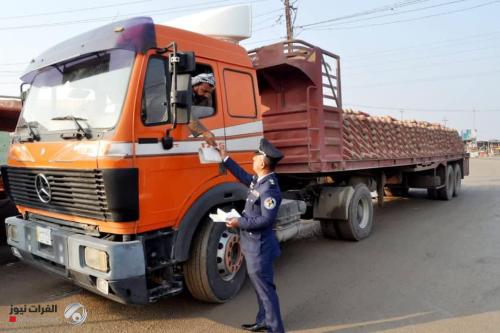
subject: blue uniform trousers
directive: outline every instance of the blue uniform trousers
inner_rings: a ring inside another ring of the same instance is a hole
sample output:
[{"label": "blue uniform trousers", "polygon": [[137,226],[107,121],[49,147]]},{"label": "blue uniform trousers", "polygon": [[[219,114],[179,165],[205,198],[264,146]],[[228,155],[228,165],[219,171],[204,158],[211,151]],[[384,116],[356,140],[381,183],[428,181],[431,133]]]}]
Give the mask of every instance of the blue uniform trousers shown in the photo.
[{"label": "blue uniform trousers", "polygon": [[257,295],[259,309],[256,318],[256,323],[261,324],[266,324],[269,328],[271,332],[285,332],[284,329],[281,317],[278,297],[276,292],[276,288],[273,282],[273,266],[274,258],[262,254],[258,256],[248,255],[245,257],[248,275]]}]

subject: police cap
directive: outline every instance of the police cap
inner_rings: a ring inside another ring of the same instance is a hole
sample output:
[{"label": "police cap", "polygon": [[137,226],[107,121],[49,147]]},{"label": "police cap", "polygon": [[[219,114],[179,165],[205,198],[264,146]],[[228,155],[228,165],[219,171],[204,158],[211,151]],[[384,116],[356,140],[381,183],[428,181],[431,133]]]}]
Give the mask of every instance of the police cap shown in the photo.
[{"label": "police cap", "polygon": [[263,155],[269,158],[273,163],[273,164],[277,164],[284,156],[281,152],[266,139],[262,138],[260,142],[259,150],[255,153]]}]

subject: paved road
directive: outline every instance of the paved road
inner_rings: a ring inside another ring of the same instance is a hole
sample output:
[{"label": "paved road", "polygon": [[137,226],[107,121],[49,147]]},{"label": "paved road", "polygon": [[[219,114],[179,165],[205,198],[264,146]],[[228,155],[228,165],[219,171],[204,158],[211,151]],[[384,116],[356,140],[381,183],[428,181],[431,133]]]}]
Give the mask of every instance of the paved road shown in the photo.
[{"label": "paved road", "polygon": [[[283,255],[276,268],[277,282],[285,325],[288,331],[301,332],[500,332],[500,159],[476,159],[471,161],[471,176],[465,180],[461,196],[449,202],[426,200],[424,192],[411,192],[411,197],[394,199],[387,202],[383,208],[377,208],[374,231],[371,237],[359,243],[343,242],[316,237],[283,243]],[[65,332],[69,326],[62,318],[63,309],[71,302],[81,302],[89,311],[87,321],[74,331],[132,332],[238,332],[239,323],[252,321],[256,309],[256,302],[251,286],[247,283],[241,293],[230,303],[219,305],[201,304],[186,294],[148,306],[125,306],[109,301],[18,262],[0,267],[0,330],[14,331]],[[58,304],[58,314],[43,314],[29,313],[17,316],[17,323],[8,323],[9,305],[40,304]]]}]

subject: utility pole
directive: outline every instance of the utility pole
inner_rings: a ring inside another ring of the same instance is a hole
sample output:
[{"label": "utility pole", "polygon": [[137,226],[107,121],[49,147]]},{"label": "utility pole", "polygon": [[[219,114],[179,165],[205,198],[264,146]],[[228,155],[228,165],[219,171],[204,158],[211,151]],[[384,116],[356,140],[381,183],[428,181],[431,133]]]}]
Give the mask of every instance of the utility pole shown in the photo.
[{"label": "utility pole", "polygon": [[448,121],[448,120],[445,116],[443,119],[444,126],[446,127],[446,125]]},{"label": "utility pole", "polygon": [[401,109],[399,112],[401,113],[401,121],[403,121],[403,116],[405,111],[403,110],[405,109]]},{"label": "utility pole", "polygon": [[473,129],[475,132],[476,128],[476,111],[477,110],[473,109]]},{"label": "utility pole", "polygon": [[287,33],[287,40],[292,40],[293,38],[293,26],[291,16],[292,8],[290,5],[289,0],[284,0],[285,12],[286,23]]}]

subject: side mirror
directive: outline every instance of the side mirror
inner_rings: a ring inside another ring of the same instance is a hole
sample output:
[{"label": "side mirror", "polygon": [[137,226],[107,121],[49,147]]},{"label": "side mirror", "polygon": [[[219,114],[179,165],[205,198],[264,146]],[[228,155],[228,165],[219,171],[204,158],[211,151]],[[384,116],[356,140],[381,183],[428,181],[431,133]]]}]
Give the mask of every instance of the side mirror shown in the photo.
[{"label": "side mirror", "polygon": [[22,83],[20,87],[20,91],[21,105],[24,105],[24,103],[26,99],[28,93],[31,86],[31,84],[25,82],[23,83]]},{"label": "side mirror", "polygon": [[177,80],[177,84],[171,84],[171,100],[172,110],[174,110],[175,123],[180,124],[185,124],[189,123],[190,119],[190,112],[192,104],[192,97],[191,74],[179,74],[172,77],[172,80]]},{"label": "side mirror", "polygon": [[195,57],[195,56],[194,52],[177,52],[175,55],[173,54],[170,55],[170,58],[175,57],[177,57],[176,61],[172,61],[172,59],[171,59],[170,63],[171,65],[170,70],[171,74],[173,71],[172,64],[176,63],[176,70],[178,74],[190,74],[194,72],[196,68]]}]

